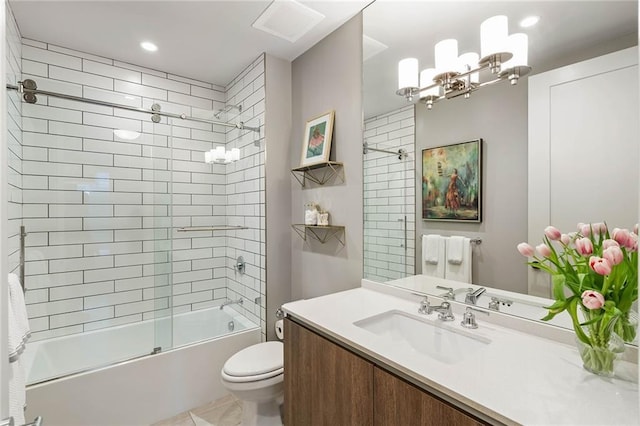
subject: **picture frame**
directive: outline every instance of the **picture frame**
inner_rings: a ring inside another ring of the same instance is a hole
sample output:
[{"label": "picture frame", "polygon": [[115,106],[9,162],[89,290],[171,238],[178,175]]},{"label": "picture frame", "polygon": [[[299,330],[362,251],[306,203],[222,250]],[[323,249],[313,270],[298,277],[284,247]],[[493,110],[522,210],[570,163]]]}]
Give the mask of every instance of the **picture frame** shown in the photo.
[{"label": "picture frame", "polygon": [[470,141],[424,149],[422,151],[422,219],[430,221],[467,222],[478,223],[482,222],[482,139],[476,139]]},{"label": "picture frame", "polygon": [[333,109],[322,114],[307,121],[305,127],[302,150],[301,161],[301,166],[308,166],[328,162],[330,155],[335,111]]}]

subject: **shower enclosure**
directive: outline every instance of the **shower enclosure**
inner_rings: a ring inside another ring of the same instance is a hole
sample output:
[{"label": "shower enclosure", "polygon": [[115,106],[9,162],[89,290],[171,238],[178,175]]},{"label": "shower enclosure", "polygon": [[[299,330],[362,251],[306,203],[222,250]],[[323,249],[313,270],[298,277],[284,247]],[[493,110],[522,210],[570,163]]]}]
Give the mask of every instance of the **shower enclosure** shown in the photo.
[{"label": "shower enclosure", "polygon": [[[257,59],[225,88],[27,40],[10,49],[16,60],[8,83],[10,174],[10,269],[19,276],[24,265],[23,283],[32,335],[24,355],[29,385],[251,329],[260,329],[264,340],[265,285],[264,280],[264,153],[262,136],[264,69],[263,57]],[[213,153],[234,150],[235,157],[214,159]]]},{"label": "shower enclosure", "polygon": [[415,205],[414,182],[415,178],[414,163],[414,107],[411,105],[392,112],[365,119],[365,126],[363,150],[364,190],[364,278],[384,282],[415,274]]}]

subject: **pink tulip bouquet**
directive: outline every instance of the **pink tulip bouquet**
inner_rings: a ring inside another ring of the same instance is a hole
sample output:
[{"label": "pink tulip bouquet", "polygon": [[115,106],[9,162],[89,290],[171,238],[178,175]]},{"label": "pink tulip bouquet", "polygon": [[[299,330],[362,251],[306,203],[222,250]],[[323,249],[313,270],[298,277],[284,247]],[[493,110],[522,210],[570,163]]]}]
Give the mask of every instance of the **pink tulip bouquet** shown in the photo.
[{"label": "pink tulip bouquet", "polygon": [[[527,243],[520,243],[517,247],[521,254],[532,259],[528,264],[551,274],[555,302],[547,308],[550,313],[542,320],[550,320],[556,315],[566,310],[571,317],[576,336],[588,350],[583,355],[584,367],[594,372],[610,369],[612,374],[611,343],[615,335],[630,343],[636,336],[637,316],[631,307],[638,298],[638,233],[637,224],[633,231],[616,228],[610,232],[604,223],[580,224],[577,232],[564,234],[552,225],[544,229],[543,243],[534,247]],[[618,351],[624,350],[624,345],[619,345]]]}]

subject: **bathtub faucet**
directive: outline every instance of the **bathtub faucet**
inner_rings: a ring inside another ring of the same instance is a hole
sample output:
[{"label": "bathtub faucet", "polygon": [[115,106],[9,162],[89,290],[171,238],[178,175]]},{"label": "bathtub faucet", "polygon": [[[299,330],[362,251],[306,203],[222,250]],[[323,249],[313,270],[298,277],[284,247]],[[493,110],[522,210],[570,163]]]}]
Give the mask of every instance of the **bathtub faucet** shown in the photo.
[{"label": "bathtub faucet", "polygon": [[220,305],[220,306],[221,311],[224,307],[225,306],[233,304],[236,304],[243,305],[243,300],[242,298],[238,298],[240,299],[233,301],[235,300],[228,299]]}]

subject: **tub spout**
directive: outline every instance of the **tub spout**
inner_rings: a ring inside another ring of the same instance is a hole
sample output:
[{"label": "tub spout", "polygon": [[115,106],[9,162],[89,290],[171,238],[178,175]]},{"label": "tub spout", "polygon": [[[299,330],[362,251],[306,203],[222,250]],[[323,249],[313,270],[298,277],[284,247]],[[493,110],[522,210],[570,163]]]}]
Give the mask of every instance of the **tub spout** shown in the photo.
[{"label": "tub spout", "polygon": [[221,311],[224,307],[225,306],[233,304],[243,305],[243,298],[239,298],[238,300],[234,300],[228,299],[220,305],[220,309]]}]

